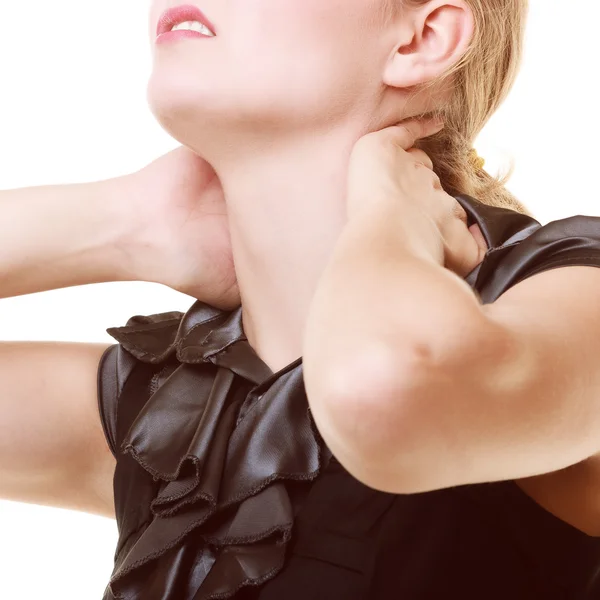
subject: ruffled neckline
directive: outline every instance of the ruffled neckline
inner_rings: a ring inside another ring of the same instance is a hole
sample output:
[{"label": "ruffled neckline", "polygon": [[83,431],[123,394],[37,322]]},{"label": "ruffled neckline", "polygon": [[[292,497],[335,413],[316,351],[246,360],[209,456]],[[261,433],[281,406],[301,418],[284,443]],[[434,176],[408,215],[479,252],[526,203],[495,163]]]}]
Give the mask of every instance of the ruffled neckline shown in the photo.
[{"label": "ruffled neckline", "polygon": [[160,364],[175,356],[180,363],[195,364],[207,362],[230,369],[237,374],[257,385],[267,384],[288,370],[301,364],[301,357],[275,373],[270,368],[256,353],[249,343],[243,330],[241,306],[229,312],[211,306],[197,300],[186,313],[176,311],[147,316],[133,316],[125,326],[109,328],[107,332],[121,344],[124,348],[140,361],[153,364]]},{"label": "ruffled neckline", "polygon": [[[141,362],[170,365],[171,371],[153,393],[133,422],[119,449],[128,454],[158,482],[164,483],[150,506],[153,519],[117,566],[109,584],[115,599],[154,598],[166,579],[180,578],[183,587],[196,586],[189,598],[204,600],[231,598],[240,588],[265,582],[281,570],[298,507],[298,487],[316,480],[330,456],[311,418],[303,382],[301,357],[275,374],[254,352],[242,330],[241,307],[228,313],[198,301],[185,314],[176,312],[130,319],[126,326],[107,330],[123,347]],[[195,554],[188,568],[177,566],[183,553]],[[248,394],[248,385],[240,387],[236,374],[254,385]],[[153,576],[148,578],[146,567],[151,565]]]},{"label": "ruffled neckline", "polygon": [[[158,365],[148,401],[133,421],[120,446],[120,453],[129,454],[159,485],[159,490],[150,507],[153,517],[139,537],[119,559],[109,585],[113,598],[121,600],[170,597],[166,588],[185,590],[185,598],[196,600],[228,599],[243,587],[260,585],[281,572],[303,493],[322,473],[332,457],[312,420],[304,386],[301,357],[275,374],[258,356],[243,333],[241,306],[228,313],[197,300],[186,313],[174,312],[132,317],[125,326],[106,330],[128,352],[143,363]],[[507,209],[488,206],[468,196],[456,197],[467,213],[470,225],[477,221],[490,248],[486,258],[519,242],[541,226],[536,220]],[[487,274],[485,261],[464,279],[475,289]],[[125,387],[119,404],[127,402],[127,393],[140,394],[140,390]],[[241,386],[240,376],[253,387]]]}]

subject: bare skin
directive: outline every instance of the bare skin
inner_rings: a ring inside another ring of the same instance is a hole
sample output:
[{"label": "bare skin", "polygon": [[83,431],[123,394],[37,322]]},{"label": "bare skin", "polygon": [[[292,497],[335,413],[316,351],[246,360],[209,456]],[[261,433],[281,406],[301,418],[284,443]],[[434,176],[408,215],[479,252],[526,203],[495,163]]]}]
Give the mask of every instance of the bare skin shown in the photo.
[{"label": "bare skin", "polygon": [[[0,192],[0,237],[4,242],[0,261],[0,298],[93,283],[140,280],[160,283],[227,310],[239,304],[239,294],[231,256],[226,212],[221,187],[209,165],[182,147],[158,159],[140,172],[111,180],[87,184],[33,188]],[[111,485],[116,462],[107,444],[99,418],[96,383],[98,363],[108,344],[33,342],[0,342],[0,498],[67,508],[113,517],[115,513]]]},{"label": "bare skin", "polygon": [[[84,186],[6,192],[0,199],[0,236],[9,252],[0,258],[0,288],[4,297],[85,283],[136,279],[161,283],[223,307],[233,306],[243,296],[249,340],[269,365],[285,364],[299,356],[306,317],[325,264],[345,225],[347,154],[361,135],[432,109],[431,98],[405,91],[435,79],[456,63],[469,44],[472,20],[465,2],[421,3],[401,19],[385,19],[382,1],[377,12],[361,0],[332,2],[283,0],[275,5],[268,0],[214,6],[219,33],[209,44],[156,48],[150,99],[155,115],[172,136],[210,160],[227,189],[227,220],[223,194],[212,170],[180,149],[181,160],[171,153],[136,176],[120,180],[120,185]],[[110,475],[114,467],[101,432],[96,408],[95,373],[104,345],[10,344],[3,346],[1,438],[12,442],[0,447],[0,495],[32,502],[69,506],[111,515]],[[549,295],[542,282],[577,291],[577,295],[594,299],[596,280],[565,286],[540,274],[529,301],[515,303],[519,310],[536,308]],[[90,435],[73,437],[45,391],[55,389],[60,415],[76,415],[76,423]],[[528,348],[552,348],[540,331],[529,331]],[[559,314],[546,314],[546,323],[560,323],[573,299],[565,296]],[[570,316],[578,336],[587,333],[583,326],[584,305]],[[567,375],[580,380],[593,369],[581,360],[581,366]],[[259,58],[287,56],[290,61],[245,60],[250,47]],[[151,31],[168,1],[154,1]],[[42,377],[23,388],[34,360]],[[14,458],[14,443],[29,449],[27,460]],[[78,235],[69,235],[68,219],[78,222]],[[74,348],[80,377],[66,377],[73,371]],[[514,293],[525,297],[530,287],[524,283]],[[38,414],[37,429],[30,427],[30,412]],[[289,64],[300,65],[291,84]],[[80,496],[69,498],[76,486]],[[37,215],[33,230],[30,215]]]},{"label": "bare skin", "polygon": [[5,499],[71,509],[114,518],[112,479],[115,467],[115,460],[107,444],[98,414],[95,379],[99,360],[107,345],[100,344],[35,342],[0,342],[0,496]]},{"label": "bare skin", "polygon": [[[183,147],[165,155],[137,173],[105,181],[79,185],[43,187],[0,192],[0,210],[5,217],[0,223],[0,236],[4,241],[4,251],[0,257],[0,298],[92,283],[135,280],[157,282],[227,310],[240,305],[239,291],[232,259],[226,204],[220,182],[209,164]],[[0,498],[60,507],[114,517],[112,486],[115,460],[107,444],[99,417],[96,382],[98,363],[108,344],[33,342],[0,342]],[[483,240],[479,231],[472,230],[473,237]]]}]

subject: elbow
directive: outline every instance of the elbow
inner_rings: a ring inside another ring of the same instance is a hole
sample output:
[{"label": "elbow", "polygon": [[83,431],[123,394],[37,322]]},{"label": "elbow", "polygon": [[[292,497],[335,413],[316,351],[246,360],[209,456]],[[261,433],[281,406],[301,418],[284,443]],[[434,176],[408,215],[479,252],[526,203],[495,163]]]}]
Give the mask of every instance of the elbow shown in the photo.
[{"label": "elbow", "polygon": [[431,406],[423,390],[424,372],[431,374],[422,353],[415,353],[401,361],[396,354],[379,347],[365,352],[361,357],[337,367],[329,367],[321,379],[320,385],[315,385],[315,380],[305,376],[305,382],[312,414],[323,439],[336,458],[351,475],[369,487],[385,492],[399,494],[419,493],[445,487],[450,473],[450,458],[446,453],[444,469],[440,469],[440,454],[434,457],[435,447],[444,444],[432,432]]},{"label": "elbow", "polygon": [[384,492],[399,494],[420,493],[489,480],[489,463],[494,456],[495,446],[488,438],[498,435],[498,424],[490,418],[505,402],[504,383],[521,355],[513,336],[492,321],[471,318],[469,330],[454,331],[431,343],[411,344],[362,343],[362,349],[334,365],[325,360],[305,361],[305,385],[315,422],[326,444],[345,469],[365,485]]},{"label": "elbow", "polygon": [[477,328],[477,335],[445,336],[460,342],[443,346],[410,346],[411,352],[399,353],[397,349],[386,345],[366,348],[354,361],[329,370],[329,377],[323,376],[322,394],[318,390],[311,402],[316,423],[331,451],[351,475],[371,488],[394,494],[413,494],[488,481],[497,470],[490,467],[498,458],[499,439],[511,439],[508,428],[499,426],[497,414],[506,414],[507,397],[514,396],[514,369],[523,362],[519,344],[510,333],[493,323]]}]

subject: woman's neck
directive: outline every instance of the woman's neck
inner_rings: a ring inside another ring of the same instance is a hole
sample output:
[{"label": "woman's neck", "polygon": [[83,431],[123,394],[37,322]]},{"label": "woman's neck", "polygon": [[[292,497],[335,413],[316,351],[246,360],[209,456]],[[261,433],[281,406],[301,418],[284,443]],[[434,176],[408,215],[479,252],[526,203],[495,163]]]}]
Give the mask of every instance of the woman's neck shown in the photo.
[{"label": "woman's neck", "polygon": [[215,167],[223,184],[228,210],[234,260],[242,301],[244,330],[250,343],[262,360],[275,372],[301,357],[303,333],[311,302],[320,278],[346,222],[346,182],[349,157],[356,137],[333,135],[274,146],[267,151],[229,158],[227,162]]}]

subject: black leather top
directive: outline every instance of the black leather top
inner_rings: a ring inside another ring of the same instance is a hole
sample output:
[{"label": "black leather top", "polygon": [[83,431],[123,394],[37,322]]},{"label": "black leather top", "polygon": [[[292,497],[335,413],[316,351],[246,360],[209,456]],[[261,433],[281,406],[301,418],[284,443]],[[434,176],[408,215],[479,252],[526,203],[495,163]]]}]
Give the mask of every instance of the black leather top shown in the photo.
[{"label": "black leather top", "polygon": [[[201,600],[234,598],[238,600],[436,600],[455,597],[464,600],[590,600],[600,598],[600,538],[590,537],[545,511],[511,481],[459,487],[415,495],[394,495],[372,490],[351,477],[326,448],[313,423],[304,390],[301,358],[274,374],[252,349],[242,331],[241,308],[228,313],[197,301],[186,311],[132,317],[125,326],[107,330],[118,341],[104,353],[98,372],[99,406],[106,435],[117,459],[114,487],[119,536],[114,571],[103,600]],[[531,217],[459,196],[471,224],[477,221],[490,247],[483,262],[466,279],[484,303],[494,302],[507,288],[535,273],[565,265],[600,265],[600,217],[576,216],[542,225]]]}]

